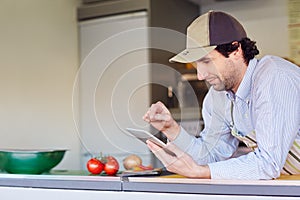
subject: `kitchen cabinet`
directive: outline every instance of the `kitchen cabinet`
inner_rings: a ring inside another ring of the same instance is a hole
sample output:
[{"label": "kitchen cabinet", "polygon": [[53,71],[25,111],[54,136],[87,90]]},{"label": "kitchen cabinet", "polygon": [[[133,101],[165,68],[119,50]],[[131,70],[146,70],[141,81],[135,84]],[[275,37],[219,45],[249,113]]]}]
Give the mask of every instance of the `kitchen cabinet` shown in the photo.
[{"label": "kitchen cabinet", "polygon": [[142,117],[152,102],[160,101],[167,102],[167,87],[177,85],[177,78],[180,74],[180,64],[171,64],[167,61],[171,56],[183,49],[185,45],[185,31],[187,26],[199,13],[199,7],[187,1],[175,0],[125,0],[121,1],[105,1],[83,4],[78,9],[78,16],[81,64],[74,88],[74,113],[82,146],[82,167],[91,156],[101,152],[115,156],[120,162],[126,155],[134,153],[141,156],[144,164],[152,164],[156,166],[156,160],[150,153],[147,147],[131,136],[125,131],[126,127],[144,128],[150,131],[151,127],[143,121]]},{"label": "kitchen cabinet", "polygon": [[207,195],[195,194],[157,193],[135,192],[128,192],[106,191],[75,190],[48,189],[41,189],[33,188],[35,189],[21,188],[14,188],[0,187],[1,196],[7,200],[13,200],[21,198],[25,200],[39,200],[41,199],[46,200],[50,200],[63,198],[65,200],[80,200],[85,199],[94,200],[105,199],[116,200],[129,200],[127,199],[136,200],[141,200],[139,199],[148,200],[158,199],[171,200],[187,200],[185,199],[194,200],[204,199],[207,200],[295,200],[299,197],[278,197],[254,196],[232,195]]}]

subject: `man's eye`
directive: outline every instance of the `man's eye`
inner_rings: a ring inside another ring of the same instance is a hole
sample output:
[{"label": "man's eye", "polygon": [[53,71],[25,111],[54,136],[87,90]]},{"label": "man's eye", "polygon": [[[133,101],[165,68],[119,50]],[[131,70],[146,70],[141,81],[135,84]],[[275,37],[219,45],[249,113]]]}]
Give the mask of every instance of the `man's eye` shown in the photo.
[{"label": "man's eye", "polygon": [[207,64],[211,61],[209,60],[204,60],[203,63],[205,64]]}]

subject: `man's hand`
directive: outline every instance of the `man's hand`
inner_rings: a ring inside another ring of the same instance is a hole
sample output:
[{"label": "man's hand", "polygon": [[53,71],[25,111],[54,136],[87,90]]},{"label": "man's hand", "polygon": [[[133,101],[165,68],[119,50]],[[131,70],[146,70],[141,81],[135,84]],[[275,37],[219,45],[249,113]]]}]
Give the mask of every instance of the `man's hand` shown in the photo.
[{"label": "man's hand", "polygon": [[143,115],[143,120],[149,123],[158,130],[164,133],[170,141],[172,141],[176,138],[180,131],[180,127],[177,123],[172,117],[169,111],[162,102],[158,102],[156,103],[151,105],[151,106],[144,116]]},{"label": "man's hand", "polygon": [[163,164],[166,168],[168,171],[185,176],[185,177],[196,178],[204,178],[211,179],[210,170],[208,166],[203,166],[199,165],[193,160],[191,156],[184,152],[175,145],[171,143],[167,143],[167,149],[175,153],[176,155],[177,156],[173,156],[164,151],[161,147],[158,146],[154,143],[149,140],[148,139],[147,144],[149,148]]}]

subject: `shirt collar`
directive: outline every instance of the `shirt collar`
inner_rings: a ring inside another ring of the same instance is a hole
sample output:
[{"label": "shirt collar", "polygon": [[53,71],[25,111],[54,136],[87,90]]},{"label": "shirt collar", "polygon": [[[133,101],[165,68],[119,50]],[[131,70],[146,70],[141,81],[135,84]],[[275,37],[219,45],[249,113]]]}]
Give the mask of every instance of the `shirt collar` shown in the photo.
[{"label": "shirt collar", "polygon": [[227,96],[230,100],[234,100],[237,97],[246,102],[248,102],[251,91],[252,83],[252,76],[253,74],[258,61],[256,60],[258,59],[254,58],[250,60],[245,74],[240,85],[239,86],[237,91],[236,94],[230,91],[227,92]]}]

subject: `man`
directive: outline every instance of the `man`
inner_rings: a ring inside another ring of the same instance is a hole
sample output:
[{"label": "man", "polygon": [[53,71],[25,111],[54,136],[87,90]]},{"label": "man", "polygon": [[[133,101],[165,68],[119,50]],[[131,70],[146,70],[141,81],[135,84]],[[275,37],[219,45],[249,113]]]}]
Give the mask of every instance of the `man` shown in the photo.
[{"label": "man", "polygon": [[[254,57],[259,53],[254,41],[250,40],[241,24],[233,17],[223,12],[211,11],[196,19],[187,29],[187,49],[170,59],[171,62],[192,63],[196,65],[198,79],[207,81],[211,86],[204,100],[202,112],[205,126],[199,138],[190,135],[181,127],[175,121],[166,107],[160,102],[152,105],[143,118],[153,126],[164,133],[169,141],[167,148],[178,156],[172,156],[150,141],[147,141],[148,146],[153,153],[159,158],[169,171],[194,178],[231,179],[270,179],[279,177],[281,172],[288,174],[300,174],[300,83],[300,68],[284,59],[274,56],[265,56],[259,60]],[[232,157],[241,141],[247,145],[250,151],[246,154],[236,158]]]}]

